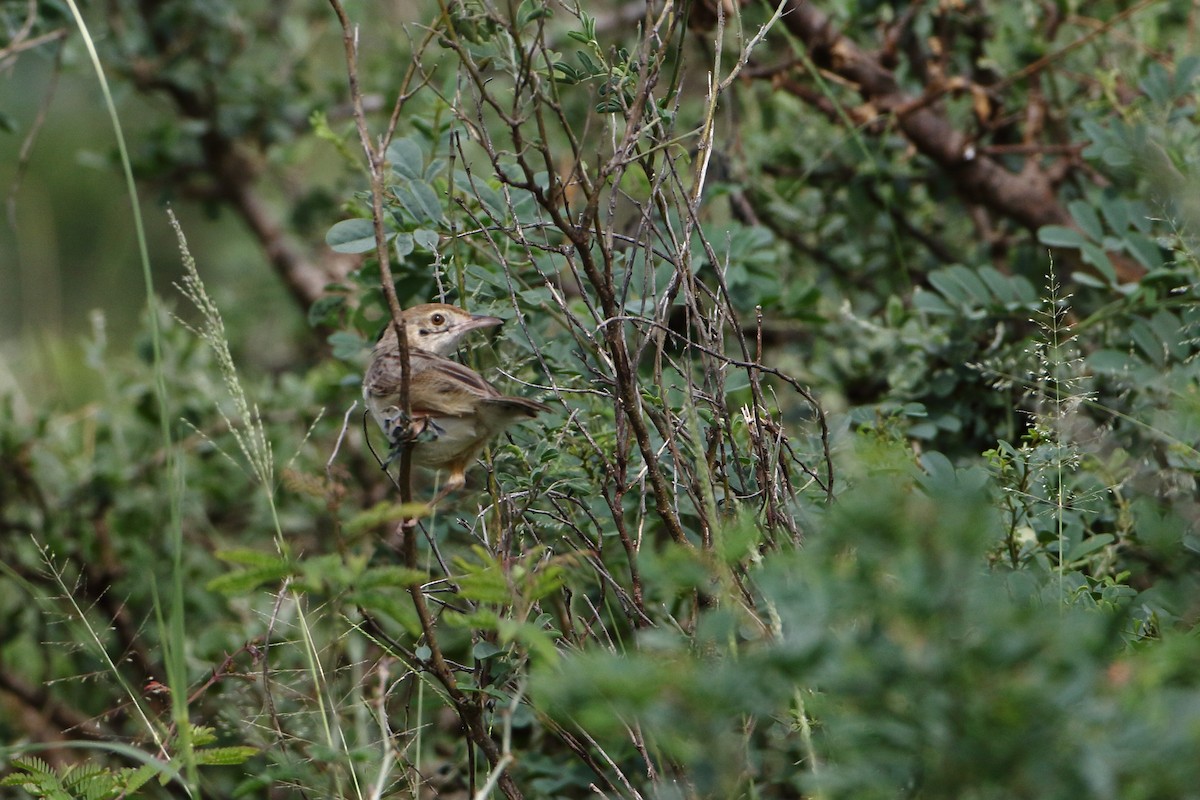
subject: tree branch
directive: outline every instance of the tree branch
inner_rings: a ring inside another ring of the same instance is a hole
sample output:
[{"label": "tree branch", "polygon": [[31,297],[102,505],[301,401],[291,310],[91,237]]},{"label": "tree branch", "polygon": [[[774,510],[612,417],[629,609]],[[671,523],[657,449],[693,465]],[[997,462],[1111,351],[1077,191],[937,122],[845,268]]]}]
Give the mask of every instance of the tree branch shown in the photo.
[{"label": "tree branch", "polygon": [[[952,179],[959,194],[967,201],[983,205],[1033,231],[1045,225],[1060,225],[1077,229],[1073,219],[1058,199],[1052,173],[1033,158],[1027,159],[1020,172],[1012,172],[982,152],[967,135],[957,129],[935,104],[928,104],[902,90],[893,73],[855,43],[834,28],[829,17],[804,0],[790,0],[782,21],[807,47],[815,64],[854,84],[862,98],[882,114],[892,114],[897,128],[921,153],[933,161]],[[1145,271],[1139,264],[1119,254],[1109,254],[1119,277],[1122,281],[1136,281]]]}]

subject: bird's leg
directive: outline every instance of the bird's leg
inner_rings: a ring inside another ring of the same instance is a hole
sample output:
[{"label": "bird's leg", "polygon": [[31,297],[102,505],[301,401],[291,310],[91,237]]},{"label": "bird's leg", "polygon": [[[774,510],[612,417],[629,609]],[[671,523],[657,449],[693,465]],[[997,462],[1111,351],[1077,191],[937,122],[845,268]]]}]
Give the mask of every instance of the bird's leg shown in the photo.
[{"label": "bird's leg", "polygon": [[436,496],[428,503],[431,508],[436,505],[448,495],[462,488],[466,482],[465,476],[466,462],[462,464],[452,464],[449,468],[449,475],[446,482]]}]

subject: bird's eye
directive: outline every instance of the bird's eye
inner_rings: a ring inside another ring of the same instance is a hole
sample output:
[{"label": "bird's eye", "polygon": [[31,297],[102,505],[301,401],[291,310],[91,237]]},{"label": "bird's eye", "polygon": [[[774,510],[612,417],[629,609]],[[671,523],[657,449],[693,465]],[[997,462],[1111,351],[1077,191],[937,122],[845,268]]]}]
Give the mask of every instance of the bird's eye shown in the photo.
[{"label": "bird's eye", "polygon": [[431,322],[436,326],[441,326],[445,324],[446,318],[444,314],[440,313],[436,313],[431,316]]}]

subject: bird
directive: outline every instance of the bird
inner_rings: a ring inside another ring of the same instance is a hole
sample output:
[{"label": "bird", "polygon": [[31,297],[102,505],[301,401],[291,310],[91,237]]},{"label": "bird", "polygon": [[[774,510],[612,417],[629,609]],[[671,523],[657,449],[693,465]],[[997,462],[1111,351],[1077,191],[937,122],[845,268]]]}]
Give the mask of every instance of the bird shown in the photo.
[{"label": "bird", "polygon": [[550,410],[545,404],[522,397],[504,395],[472,369],[446,357],[469,331],[502,324],[499,318],[471,314],[465,310],[448,304],[423,304],[402,312],[409,344],[409,386],[410,420],[401,419],[400,396],[402,368],[395,330],[389,325],[375,346],[363,382],[363,394],[368,409],[393,447],[387,463],[393,461],[405,447],[411,451],[412,463],[425,468],[448,470],[447,480],[431,506],[466,484],[465,472],[488,441],[513,424],[530,419]]},{"label": "bird", "polygon": [[[415,376],[436,361],[427,356],[447,357],[452,353],[466,334],[474,330],[502,325],[503,320],[494,316],[474,315],[462,308],[444,303],[426,303],[404,310],[401,315],[410,352],[409,363]],[[363,382],[363,396],[369,411],[391,441],[399,412],[402,367],[395,327],[389,322],[376,342]],[[410,407],[413,405],[410,385]]]}]

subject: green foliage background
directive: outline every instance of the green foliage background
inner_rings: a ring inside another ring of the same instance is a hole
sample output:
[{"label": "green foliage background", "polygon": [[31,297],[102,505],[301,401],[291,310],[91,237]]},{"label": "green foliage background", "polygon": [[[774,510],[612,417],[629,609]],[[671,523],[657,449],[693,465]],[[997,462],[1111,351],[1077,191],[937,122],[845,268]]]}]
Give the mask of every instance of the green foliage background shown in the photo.
[{"label": "green foliage background", "polygon": [[[688,3],[686,24],[621,24],[618,9],[458,2],[434,8],[348,9],[360,26],[356,69],[372,145],[402,96],[377,177],[388,258],[402,305],[442,298],[511,322],[460,356],[507,391],[542,398],[554,411],[494,442],[464,492],[423,518],[414,560],[404,560],[397,522],[407,515],[352,412],[368,344],[386,321],[367,163],[351,109],[340,29],[329,5],[175,1],[84,11],[120,103],[155,251],[156,297],[105,301],[80,340],[7,346],[0,426],[0,790],[42,797],[207,796],[468,797],[1200,797],[1197,486],[1196,105],[1195,9],[1187,2],[817,3],[839,31],[888,56],[898,87],[926,101],[1008,172],[1063,169],[1053,187],[1062,218],[1029,232],[905,138],[897,112],[880,113],[771,6],[747,3],[720,26]],[[91,213],[70,211],[56,230],[24,209],[4,256],[28,298],[56,282],[101,298],[82,262],[137,278],[126,251],[103,243],[134,228],[116,182]],[[0,104],[12,164],[36,114],[13,84],[57,71],[90,139],[110,136],[77,88],[93,79],[66,4],[0,2],[9,43],[0,60],[12,77]],[[17,198],[75,196],[115,171],[116,154],[94,145],[65,178],[35,159],[3,175]],[[59,162],[80,152],[60,116],[36,139]],[[163,203],[178,207],[190,244],[179,259]],[[63,268],[33,271],[49,239],[63,241]],[[324,290],[306,300],[296,275],[317,264]],[[15,46],[39,34],[61,51]],[[242,227],[262,207],[277,225]],[[432,476],[418,477],[416,497],[434,492]],[[716,100],[706,91],[736,68]]]}]

